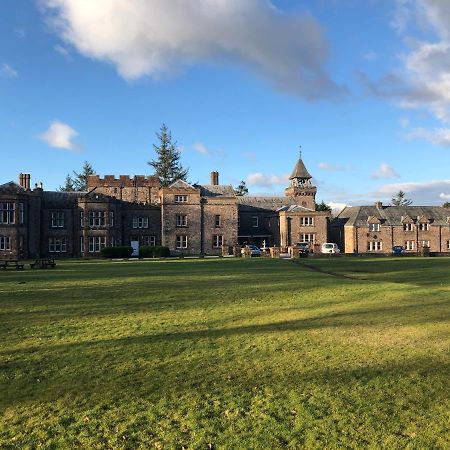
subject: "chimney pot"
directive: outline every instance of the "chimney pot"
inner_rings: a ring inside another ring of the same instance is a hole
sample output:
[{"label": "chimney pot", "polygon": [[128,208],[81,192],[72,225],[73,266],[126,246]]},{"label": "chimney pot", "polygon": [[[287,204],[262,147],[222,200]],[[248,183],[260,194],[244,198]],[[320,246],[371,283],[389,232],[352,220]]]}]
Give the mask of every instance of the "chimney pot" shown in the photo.
[{"label": "chimney pot", "polygon": [[381,201],[377,201],[375,204],[376,208],[378,209],[382,209],[383,205]]}]

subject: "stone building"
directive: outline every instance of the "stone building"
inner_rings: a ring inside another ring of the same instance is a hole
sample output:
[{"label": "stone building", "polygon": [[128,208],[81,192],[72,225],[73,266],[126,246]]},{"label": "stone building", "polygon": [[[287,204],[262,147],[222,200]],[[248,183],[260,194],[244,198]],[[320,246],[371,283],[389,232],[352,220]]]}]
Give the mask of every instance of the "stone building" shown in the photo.
[{"label": "stone building", "polygon": [[73,257],[96,256],[104,246],[132,246],[163,245],[169,247],[173,254],[220,254],[223,247],[250,244],[286,247],[301,242],[309,242],[312,248],[328,240],[330,213],[315,211],[316,187],[311,184],[311,177],[300,158],[290,177],[290,185],[286,188],[284,197],[237,197],[231,185],[219,185],[219,172],[212,172],[210,184],[204,185],[192,184],[179,180],[167,187],[160,187],[158,178],[154,176],[106,176],[102,178],[96,175],[89,177],[87,192],[56,192],[46,191],[38,184],[31,190],[29,174],[20,174],[18,183],[10,182],[0,186],[0,258],[23,258],[67,256]]},{"label": "stone building", "polygon": [[331,239],[338,244],[345,253],[391,253],[393,246],[403,246],[406,252],[411,253],[421,251],[424,246],[432,252],[443,253],[450,253],[450,209],[436,206],[385,206],[379,201],[373,206],[364,206],[346,207],[333,221],[331,225]]}]

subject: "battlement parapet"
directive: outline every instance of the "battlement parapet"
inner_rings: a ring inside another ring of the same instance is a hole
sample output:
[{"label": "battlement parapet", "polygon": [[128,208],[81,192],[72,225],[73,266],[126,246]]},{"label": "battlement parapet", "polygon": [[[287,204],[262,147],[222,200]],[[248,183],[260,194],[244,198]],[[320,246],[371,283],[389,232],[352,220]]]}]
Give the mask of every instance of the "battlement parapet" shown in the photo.
[{"label": "battlement parapet", "polygon": [[113,175],[106,175],[102,178],[98,175],[90,175],[88,181],[88,188],[92,189],[96,187],[113,187],[118,188],[135,187],[159,187],[159,181],[158,177],[154,176],[137,175],[132,177],[128,175],[121,175],[117,178]]}]

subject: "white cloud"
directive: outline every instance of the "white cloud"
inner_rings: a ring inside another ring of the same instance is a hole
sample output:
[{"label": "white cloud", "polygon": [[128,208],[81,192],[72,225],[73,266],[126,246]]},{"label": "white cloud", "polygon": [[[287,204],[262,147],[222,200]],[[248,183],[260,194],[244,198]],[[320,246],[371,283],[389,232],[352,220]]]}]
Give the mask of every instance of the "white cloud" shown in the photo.
[{"label": "white cloud", "polygon": [[396,178],[400,177],[393,167],[388,164],[384,163],[382,163],[373,173],[371,178],[374,179],[383,179]]},{"label": "white cloud", "polygon": [[436,128],[432,130],[429,130],[421,127],[417,127],[407,132],[404,136],[408,139],[421,139],[431,143],[435,145],[450,147],[450,129],[446,128]]},{"label": "white cloud", "polygon": [[276,186],[287,185],[289,181],[289,174],[284,174],[279,176],[271,174],[264,174],[260,172],[256,172],[248,175],[246,179],[247,185],[251,186],[267,188],[271,189]]},{"label": "white cloud", "polygon": [[444,200],[450,200],[450,194],[441,193],[439,196],[439,198],[443,199]]},{"label": "white cloud", "polygon": [[337,216],[344,208],[348,206],[348,204],[346,203],[330,201],[331,202],[326,202],[327,205],[331,207],[333,216]]},{"label": "white cloud", "polygon": [[342,171],[346,170],[345,167],[336,164],[324,162],[320,162],[318,165],[318,166],[321,170],[332,171]]},{"label": "white cloud", "polygon": [[66,57],[69,57],[70,55],[70,53],[68,49],[64,47],[59,44],[57,44],[54,46],[54,50],[58,53]]},{"label": "white cloud", "polygon": [[421,182],[412,182],[388,184],[380,187],[377,192],[372,194],[372,196],[393,196],[401,190],[405,192],[408,197],[412,199],[415,205],[438,204],[442,203],[442,199],[446,199],[441,195],[448,195],[444,192],[450,192],[450,180],[431,180],[433,181]]},{"label": "white cloud", "polygon": [[210,156],[211,154],[211,150],[206,147],[205,145],[200,142],[197,142],[192,145],[192,146],[195,151],[202,155],[206,156]]},{"label": "white cloud", "polygon": [[[363,82],[372,94],[395,101],[400,107],[410,109],[424,109],[430,111],[442,124],[450,124],[450,2],[446,0],[396,0],[397,10],[393,24],[401,35],[408,49],[400,57],[400,65],[397,70],[388,73],[378,81],[371,81],[365,74],[359,74]],[[443,138],[442,129],[432,130],[417,129],[416,136],[440,145],[446,145],[447,139]],[[418,38],[417,28],[421,33]]]},{"label": "white cloud", "polygon": [[276,89],[310,99],[322,98],[341,94],[346,91],[334,83],[327,74],[325,68],[328,59],[329,45],[318,22],[308,14],[285,15],[277,9],[270,0],[198,0],[194,1],[178,0],[88,0],[40,0],[43,10],[47,15],[51,24],[63,40],[76,48],[81,54],[94,59],[114,64],[121,76],[130,81],[145,76],[158,78],[197,63],[205,62],[224,63],[245,68],[266,80]]},{"label": "white cloud", "polygon": [[10,79],[19,77],[18,76],[18,72],[9,65],[9,64],[5,62],[1,64],[0,69],[0,76],[2,76],[4,78],[10,78]]},{"label": "white cloud", "polygon": [[74,141],[79,134],[78,132],[68,125],[58,120],[54,120],[46,131],[39,135],[39,139],[48,144],[50,147],[55,148],[70,150],[77,150],[82,147]]},{"label": "white cloud", "polygon": [[220,149],[212,149],[208,147],[206,147],[203,143],[199,142],[195,142],[192,146],[192,147],[195,151],[201,155],[208,157],[224,158],[225,156],[224,151]]}]

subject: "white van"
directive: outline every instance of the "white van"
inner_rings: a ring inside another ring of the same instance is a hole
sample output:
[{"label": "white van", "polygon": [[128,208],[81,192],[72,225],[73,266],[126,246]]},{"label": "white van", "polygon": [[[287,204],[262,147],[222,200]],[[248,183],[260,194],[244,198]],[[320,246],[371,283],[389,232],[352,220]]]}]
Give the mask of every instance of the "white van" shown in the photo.
[{"label": "white van", "polygon": [[321,249],[321,253],[340,253],[340,249],[338,248],[337,244],[333,243],[323,243]]}]

